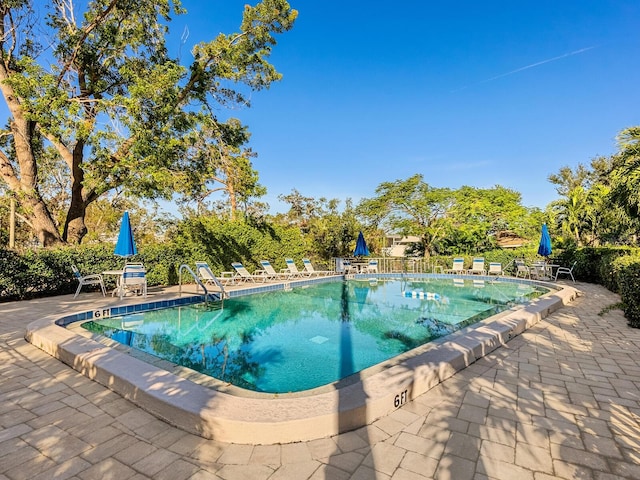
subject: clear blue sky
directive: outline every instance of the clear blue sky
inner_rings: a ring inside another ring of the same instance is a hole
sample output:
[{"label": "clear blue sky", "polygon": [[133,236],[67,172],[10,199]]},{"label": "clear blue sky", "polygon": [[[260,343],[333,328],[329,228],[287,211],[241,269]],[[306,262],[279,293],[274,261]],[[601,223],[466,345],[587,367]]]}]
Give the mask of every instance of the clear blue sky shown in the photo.
[{"label": "clear blue sky", "polygon": [[[252,93],[252,107],[219,112],[221,118],[234,115],[252,131],[251,147],[259,154],[254,162],[273,212],[288,209],[277,197],[295,188],[305,196],[358,200],[373,196],[380,182],[405,179],[419,172],[431,186],[456,188],[467,185],[486,189],[498,184],[521,192],[524,205],[543,208],[558,196],[546,178],[566,165],[571,167],[617,151],[615,136],[624,128],[640,124],[640,0],[502,0],[443,2],[416,0],[400,1],[290,0],[300,14],[293,29],[279,37],[270,60],[285,77],[268,90]],[[188,14],[174,18],[168,43],[171,52],[190,62],[192,45],[238,29],[246,0],[182,0]],[[186,27],[188,31],[185,44],[180,43]]]},{"label": "clear blue sky", "polygon": [[[280,37],[270,60],[285,77],[270,89],[252,95],[252,108],[230,112],[249,126],[252,135],[251,146],[260,156],[253,162],[269,192],[267,199],[275,212],[286,208],[276,198],[296,188],[305,196],[360,200],[373,195],[378,184],[421,173],[431,186],[457,188],[464,184],[486,189],[498,184],[521,192],[524,205],[542,207],[557,197],[547,177],[565,165],[588,164],[593,157],[616,152],[615,136],[626,127],[640,124],[640,2],[636,0],[572,0],[427,2],[423,0],[397,1],[291,0],[291,5],[300,12],[295,27]],[[183,0],[189,14],[174,21],[171,36],[179,37],[185,24],[189,29],[189,37],[181,52],[184,57],[193,43],[237,30],[244,1],[230,0],[199,1]]]}]

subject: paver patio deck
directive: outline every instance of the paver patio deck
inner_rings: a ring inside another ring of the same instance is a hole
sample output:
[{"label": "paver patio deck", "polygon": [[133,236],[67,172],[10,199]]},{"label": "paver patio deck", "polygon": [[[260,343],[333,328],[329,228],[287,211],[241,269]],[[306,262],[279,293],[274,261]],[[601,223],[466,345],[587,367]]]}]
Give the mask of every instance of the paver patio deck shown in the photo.
[{"label": "paver patio deck", "polygon": [[44,314],[69,313],[90,305],[97,295],[83,293],[74,301],[71,295],[30,301],[0,304],[0,479],[173,479],[276,480],[299,479],[494,479],[543,480],[555,478],[603,480],[640,477],[640,330],[629,328],[620,310],[605,309],[620,299],[600,286],[578,283],[582,295],[572,303],[456,375],[368,427],[329,438],[291,444],[255,446],[223,443],[191,435],[159,420],[123,398],[55,360],[23,339],[25,325]]}]

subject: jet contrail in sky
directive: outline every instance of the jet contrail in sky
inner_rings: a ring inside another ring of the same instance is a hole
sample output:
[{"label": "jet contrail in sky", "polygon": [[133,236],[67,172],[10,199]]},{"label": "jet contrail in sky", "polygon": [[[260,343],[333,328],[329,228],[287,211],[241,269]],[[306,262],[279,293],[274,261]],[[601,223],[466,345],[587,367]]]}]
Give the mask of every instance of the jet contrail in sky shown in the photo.
[{"label": "jet contrail in sky", "polygon": [[453,90],[453,92],[465,89],[470,86],[477,85],[488,82],[511,75],[529,69],[548,63],[579,54],[590,50],[596,48],[596,46],[591,46],[577,50],[558,56],[537,62],[502,74],[483,80],[474,84],[459,88],[460,89]]}]

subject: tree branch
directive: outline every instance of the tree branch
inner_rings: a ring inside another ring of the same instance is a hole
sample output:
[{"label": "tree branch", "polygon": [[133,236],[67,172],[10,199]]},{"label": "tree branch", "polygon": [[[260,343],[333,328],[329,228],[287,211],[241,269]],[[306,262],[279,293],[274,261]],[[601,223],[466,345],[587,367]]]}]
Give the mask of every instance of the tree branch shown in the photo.
[{"label": "tree branch", "polygon": [[[98,15],[96,17],[92,23],[86,25],[81,36],[76,44],[70,57],[63,66],[58,77],[57,83],[57,87],[59,87],[64,77],[71,66],[74,63],[79,51],[89,34],[116,8],[117,0],[111,0],[110,4]],[[64,18],[63,5],[60,5],[60,9]],[[75,23],[73,26],[76,28]]]}]

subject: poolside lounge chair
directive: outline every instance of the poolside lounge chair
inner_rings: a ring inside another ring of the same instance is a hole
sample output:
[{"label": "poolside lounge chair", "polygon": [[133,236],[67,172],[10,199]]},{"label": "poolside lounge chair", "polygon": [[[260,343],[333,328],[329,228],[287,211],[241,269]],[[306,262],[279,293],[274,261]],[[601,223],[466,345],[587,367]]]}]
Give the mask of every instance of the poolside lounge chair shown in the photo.
[{"label": "poolside lounge chair", "polygon": [[103,296],[107,296],[106,295],[103,278],[101,274],[90,274],[85,276],[81,275],[81,274],[76,265],[72,265],[72,270],[75,278],[79,283],[76,291],[74,297],[75,299],[79,294],[82,286],[87,285],[100,285],[102,292]]},{"label": "poolside lounge chair", "polygon": [[577,263],[575,260],[570,268],[566,267],[558,267],[558,268],[556,272],[554,280],[557,281],[559,275],[561,274],[570,276],[574,283],[575,279],[572,272]]},{"label": "poolside lounge chair", "polygon": [[264,283],[268,277],[264,271],[257,271],[253,274],[249,273],[249,271],[244,267],[242,263],[238,262],[233,262],[232,266],[237,273],[236,279],[240,281],[249,282],[254,282],[259,279]]},{"label": "poolside lounge chair", "polygon": [[266,278],[265,280],[290,279],[292,275],[288,271],[284,272],[277,272],[268,260],[261,260],[260,262],[262,267],[262,271],[259,271],[254,274],[262,273]]},{"label": "poolside lounge chair", "polygon": [[315,270],[310,260],[306,258],[302,260],[304,265],[305,270],[308,272],[310,276],[313,275],[319,276],[326,275],[330,275],[334,273],[334,272],[328,270],[324,271]]},{"label": "poolside lounge chair", "polygon": [[309,272],[305,271],[300,271],[297,267],[294,260],[290,258],[286,258],[285,261],[287,266],[287,270],[292,278],[300,277],[305,276],[310,276]]},{"label": "poolside lounge chair", "polygon": [[504,274],[501,263],[497,262],[490,262],[489,266],[488,275],[504,275]]},{"label": "poolside lounge chair", "polygon": [[466,273],[466,270],[464,268],[464,258],[458,257],[457,257],[453,259],[453,262],[452,267],[453,268],[444,270],[444,273]]},{"label": "poolside lounge chair", "polygon": [[218,283],[227,284],[234,284],[234,276],[235,276],[233,272],[222,272],[224,275],[220,277],[216,277],[212,272],[207,262],[195,262],[196,269],[196,273],[200,281],[205,285],[210,284],[217,285]]},{"label": "poolside lounge chair", "polygon": [[469,273],[473,274],[477,274],[484,275],[486,274],[484,258],[480,257],[476,257],[478,258],[473,258],[471,271],[469,269]]},{"label": "poolside lounge chair", "polygon": [[124,268],[119,288],[119,296],[121,300],[128,291],[130,291],[136,294],[141,294],[145,297],[147,297],[147,287],[146,270],[142,264],[126,264]]}]

